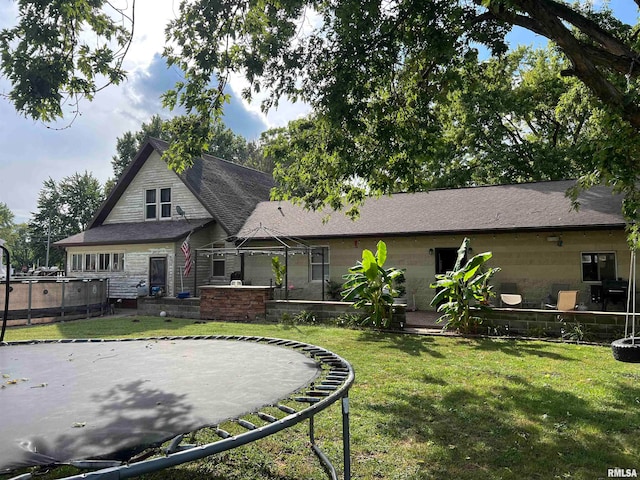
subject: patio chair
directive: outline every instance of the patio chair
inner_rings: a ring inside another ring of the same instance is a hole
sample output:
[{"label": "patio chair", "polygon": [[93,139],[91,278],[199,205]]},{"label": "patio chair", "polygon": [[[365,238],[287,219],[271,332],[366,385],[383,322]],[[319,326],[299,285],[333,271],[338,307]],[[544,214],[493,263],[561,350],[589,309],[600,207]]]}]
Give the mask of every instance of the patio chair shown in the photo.
[{"label": "patio chair", "polygon": [[522,305],[522,296],[518,294],[513,294],[501,293],[500,298],[501,306],[513,307],[517,307]]},{"label": "patio chair", "polygon": [[556,305],[548,305],[546,306],[561,311],[566,311],[575,310],[577,305],[578,291],[572,290],[562,290],[558,292],[558,300]]},{"label": "patio chair", "polygon": [[555,309],[558,302],[558,291],[569,291],[569,284],[563,284],[555,283],[552,284],[550,293],[541,301],[541,307],[542,309],[546,308]]}]

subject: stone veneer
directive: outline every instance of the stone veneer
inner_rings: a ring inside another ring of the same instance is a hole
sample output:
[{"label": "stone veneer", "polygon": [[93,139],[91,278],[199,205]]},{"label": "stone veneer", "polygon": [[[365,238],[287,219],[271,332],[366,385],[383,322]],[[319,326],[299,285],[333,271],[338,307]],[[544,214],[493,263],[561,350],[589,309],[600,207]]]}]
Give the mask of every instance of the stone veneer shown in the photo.
[{"label": "stone veneer", "polygon": [[200,318],[204,320],[215,320],[235,322],[244,321],[264,320],[266,316],[266,306],[268,301],[272,299],[272,287],[266,286],[204,286],[200,288]]}]

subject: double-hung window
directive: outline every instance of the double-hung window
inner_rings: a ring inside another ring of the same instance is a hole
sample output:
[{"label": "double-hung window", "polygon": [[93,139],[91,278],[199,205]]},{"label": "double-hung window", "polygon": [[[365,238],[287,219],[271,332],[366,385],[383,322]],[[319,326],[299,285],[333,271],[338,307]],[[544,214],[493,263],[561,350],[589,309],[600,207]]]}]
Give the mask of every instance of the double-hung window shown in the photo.
[{"label": "double-hung window", "polygon": [[156,189],[147,189],[145,192],[145,220],[170,219],[171,217],[171,188],[160,188]]},{"label": "double-hung window", "polygon": [[616,257],[614,252],[584,252],[581,254],[582,276],[582,280],[585,282],[600,282],[604,280],[616,280]]}]

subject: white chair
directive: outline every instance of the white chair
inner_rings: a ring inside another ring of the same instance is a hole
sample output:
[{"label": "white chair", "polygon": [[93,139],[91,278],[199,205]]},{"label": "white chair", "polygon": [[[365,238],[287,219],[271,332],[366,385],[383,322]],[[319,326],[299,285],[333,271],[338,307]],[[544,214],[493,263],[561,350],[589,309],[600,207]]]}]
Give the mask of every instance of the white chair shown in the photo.
[{"label": "white chair", "polygon": [[500,294],[501,306],[514,307],[521,306],[522,302],[522,296],[519,294]]}]

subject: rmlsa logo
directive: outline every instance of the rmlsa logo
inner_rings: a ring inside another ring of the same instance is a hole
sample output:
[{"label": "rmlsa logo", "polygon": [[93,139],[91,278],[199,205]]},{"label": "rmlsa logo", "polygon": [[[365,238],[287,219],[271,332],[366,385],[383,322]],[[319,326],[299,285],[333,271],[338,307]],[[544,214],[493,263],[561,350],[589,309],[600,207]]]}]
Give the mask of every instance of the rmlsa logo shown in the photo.
[{"label": "rmlsa logo", "polygon": [[638,475],[636,469],[610,468],[612,469],[608,469],[608,478],[638,478]]}]

